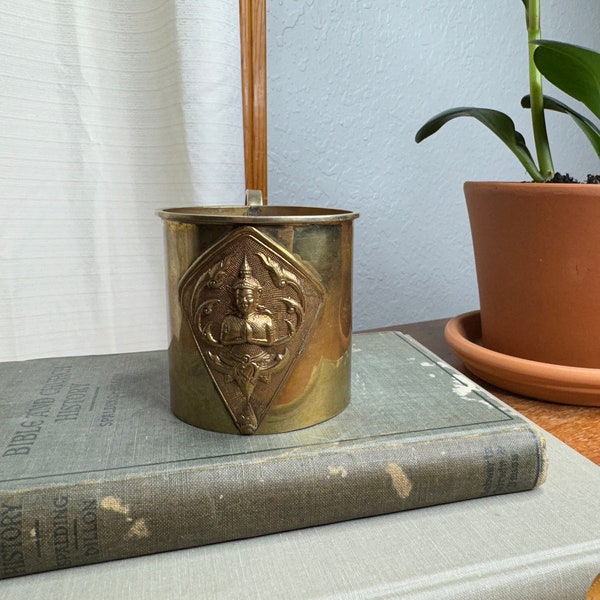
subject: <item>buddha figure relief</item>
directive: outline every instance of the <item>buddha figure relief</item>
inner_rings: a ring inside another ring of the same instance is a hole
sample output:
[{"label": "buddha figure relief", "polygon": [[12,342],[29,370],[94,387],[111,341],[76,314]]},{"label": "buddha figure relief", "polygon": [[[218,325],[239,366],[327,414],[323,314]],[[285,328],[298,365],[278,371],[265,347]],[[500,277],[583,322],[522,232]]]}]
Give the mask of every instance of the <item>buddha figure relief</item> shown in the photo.
[{"label": "buddha figure relief", "polygon": [[321,309],[324,290],[313,269],[279,246],[271,239],[253,228],[248,227],[236,230],[217,242],[191,265],[180,280],[179,295],[182,311],[189,324],[196,345],[217,389],[240,433],[251,434],[256,431],[274,399],[282,388],[294,363],[302,353],[303,346],[311,330],[310,326]]},{"label": "buddha figure relief", "polygon": [[258,304],[262,291],[262,286],[252,275],[251,268],[245,256],[239,272],[239,279],[233,283],[232,289],[235,311],[224,318],[221,327],[220,341],[224,345],[246,344],[245,343],[267,346],[273,344],[273,323],[270,311]]}]

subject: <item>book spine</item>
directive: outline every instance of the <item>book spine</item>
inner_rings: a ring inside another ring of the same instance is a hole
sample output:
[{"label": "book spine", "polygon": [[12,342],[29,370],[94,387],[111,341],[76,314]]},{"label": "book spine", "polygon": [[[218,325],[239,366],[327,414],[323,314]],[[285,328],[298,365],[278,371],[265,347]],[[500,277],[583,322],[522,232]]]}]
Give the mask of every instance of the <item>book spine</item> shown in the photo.
[{"label": "book spine", "polygon": [[523,424],[511,430],[474,432],[444,439],[411,440],[379,437],[370,444],[341,444],[327,449],[279,451],[259,459],[233,461],[210,468],[190,468],[64,485],[48,485],[0,495],[0,578],[197,546],[497,494],[527,490],[540,485],[545,475],[545,451],[542,437]]}]

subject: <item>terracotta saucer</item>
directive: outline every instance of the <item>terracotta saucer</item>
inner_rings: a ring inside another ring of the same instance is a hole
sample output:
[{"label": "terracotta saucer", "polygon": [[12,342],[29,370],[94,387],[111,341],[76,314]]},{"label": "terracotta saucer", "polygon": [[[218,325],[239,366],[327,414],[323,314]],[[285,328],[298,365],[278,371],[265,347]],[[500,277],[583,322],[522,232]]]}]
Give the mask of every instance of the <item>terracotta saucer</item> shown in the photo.
[{"label": "terracotta saucer", "polygon": [[567,404],[591,406],[600,406],[600,369],[567,366],[543,363],[502,354],[488,349],[481,345],[481,327],[479,310],[457,316],[448,322],[445,329],[445,338],[452,349],[473,374],[490,383],[506,390],[538,399]]}]

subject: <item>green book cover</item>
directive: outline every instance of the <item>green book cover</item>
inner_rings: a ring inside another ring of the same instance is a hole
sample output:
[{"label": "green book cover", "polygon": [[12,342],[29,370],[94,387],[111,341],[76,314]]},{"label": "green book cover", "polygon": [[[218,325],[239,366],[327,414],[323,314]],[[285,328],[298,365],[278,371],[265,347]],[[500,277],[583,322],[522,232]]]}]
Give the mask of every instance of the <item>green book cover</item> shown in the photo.
[{"label": "green book cover", "polygon": [[35,360],[0,364],[0,578],[213,543],[462,500],[531,489],[544,482],[547,463],[544,441],[537,430],[516,413],[410,338],[392,331],[353,336],[351,405],[341,414],[325,423],[291,433],[247,437],[204,431],[182,423],[169,410],[167,351]]}]

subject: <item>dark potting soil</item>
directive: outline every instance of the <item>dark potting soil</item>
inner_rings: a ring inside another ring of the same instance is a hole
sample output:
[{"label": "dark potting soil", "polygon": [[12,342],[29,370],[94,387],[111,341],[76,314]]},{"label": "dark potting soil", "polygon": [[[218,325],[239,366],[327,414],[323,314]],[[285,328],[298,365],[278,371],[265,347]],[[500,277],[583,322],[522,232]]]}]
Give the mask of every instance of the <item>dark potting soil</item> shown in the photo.
[{"label": "dark potting soil", "polygon": [[[554,177],[548,183],[581,183],[572,177],[568,173],[564,174],[559,173],[555,173]],[[591,184],[600,184],[600,175],[596,175],[588,174],[586,183]]]}]

